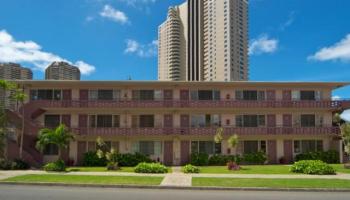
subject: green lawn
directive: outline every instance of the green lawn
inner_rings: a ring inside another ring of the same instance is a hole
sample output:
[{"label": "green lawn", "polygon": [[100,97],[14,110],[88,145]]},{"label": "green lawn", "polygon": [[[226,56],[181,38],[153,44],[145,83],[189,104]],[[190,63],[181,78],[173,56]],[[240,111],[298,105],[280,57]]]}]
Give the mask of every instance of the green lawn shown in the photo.
[{"label": "green lawn", "polygon": [[333,166],[335,170],[336,169],[337,172],[342,173],[350,173],[350,169],[346,169],[344,168],[344,164],[331,164],[332,168]]},{"label": "green lawn", "polygon": [[66,171],[71,172],[134,172],[134,168],[132,167],[123,167],[119,170],[115,171],[108,171],[106,167],[71,167],[66,169],[68,170]]},{"label": "green lawn", "polygon": [[192,178],[192,185],[195,186],[223,187],[258,187],[281,188],[331,188],[335,189],[350,188],[350,180],[330,179],[324,180],[326,179],[252,179],[230,178]]},{"label": "green lawn", "polygon": [[91,176],[83,175],[85,176],[67,175],[25,175],[23,176],[19,176],[6,179],[2,182],[7,182],[30,183],[55,183],[78,184],[90,184],[113,185],[160,185],[161,181],[162,181],[163,177],[157,177],[137,176],[139,177],[133,176]]},{"label": "green lawn", "polygon": [[289,171],[289,166],[283,165],[253,165],[249,166],[241,166],[241,170],[236,171],[232,171],[228,170],[226,166],[212,166],[200,167],[200,173],[211,174],[294,174],[290,172]]}]

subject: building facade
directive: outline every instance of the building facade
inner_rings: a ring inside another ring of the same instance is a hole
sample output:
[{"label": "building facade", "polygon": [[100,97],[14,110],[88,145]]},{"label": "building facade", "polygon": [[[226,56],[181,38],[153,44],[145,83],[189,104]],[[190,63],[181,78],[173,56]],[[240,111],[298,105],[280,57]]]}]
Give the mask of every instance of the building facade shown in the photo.
[{"label": "building facade", "polygon": [[[53,147],[47,149],[43,155],[38,152],[34,148],[38,130],[43,127],[55,127],[60,124],[64,124],[76,134],[76,140],[70,143],[69,151],[64,153],[66,159],[72,159],[76,165],[82,165],[84,152],[96,150],[96,142],[97,136],[103,138],[109,146],[113,147],[121,153],[133,153],[137,152],[148,155],[155,160],[170,165],[181,165],[189,162],[191,153],[198,152],[210,154],[243,154],[261,151],[265,152],[268,158],[268,163],[279,163],[282,158],[288,163],[292,161],[295,155],[305,152],[335,149],[342,155],[342,144],[339,138],[339,129],[331,123],[333,114],[350,107],[350,101],[335,101],[331,100],[332,90],[345,86],[348,83],[286,83],[252,82],[199,82],[195,84],[188,82],[129,82],[59,81],[22,81],[18,83],[23,86],[30,98],[24,107],[26,124],[24,151],[27,159],[32,162],[47,162],[57,158],[57,150]],[[224,127],[224,140],[219,144],[214,143],[214,136],[218,127]],[[234,149],[229,148],[227,138],[236,133],[239,137],[239,145]],[[9,158],[16,157],[19,146],[10,141],[8,145]],[[20,114],[13,112],[9,112],[9,116],[15,122],[20,121]]]},{"label": "building facade", "polygon": [[[158,76],[159,80],[186,81],[247,81],[249,77],[248,40],[248,0],[205,0],[201,1],[195,0],[189,0],[182,5],[169,8],[169,13],[167,19],[159,28],[159,35]],[[176,76],[173,76],[175,70]]]},{"label": "building facade", "polygon": [[48,80],[80,80],[81,76],[79,68],[72,65],[68,63],[64,62],[53,62],[45,71],[45,79]]},{"label": "building facade", "polygon": [[[0,63],[0,79],[7,80],[29,80],[33,79],[33,75],[32,71],[28,68],[25,68],[18,64],[12,63]],[[14,91],[8,91],[6,92],[1,89],[0,90],[0,105],[4,105],[6,108],[15,106],[15,101],[8,98]]]}]

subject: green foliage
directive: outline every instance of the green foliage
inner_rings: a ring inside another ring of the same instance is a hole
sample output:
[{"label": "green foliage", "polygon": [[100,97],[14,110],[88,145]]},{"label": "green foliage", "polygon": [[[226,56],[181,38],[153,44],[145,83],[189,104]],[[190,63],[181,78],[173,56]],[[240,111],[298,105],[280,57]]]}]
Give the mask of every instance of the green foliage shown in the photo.
[{"label": "green foliage", "polygon": [[65,172],[66,170],[65,162],[62,160],[57,160],[56,162],[52,162],[47,164],[43,167],[44,170],[50,172]]},{"label": "green foliage", "polygon": [[200,172],[200,168],[192,165],[190,164],[186,165],[185,165],[182,170],[184,173],[198,173]]},{"label": "green foliage", "polygon": [[91,152],[86,152],[83,157],[83,166],[93,167],[97,167],[106,166],[107,162],[107,161],[104,157],[102,158],[99,157],[95,151],[89,151]]},{"label": "green foliage", "polygon": [[8,160],[4,159],[0,159],[0,170],[11,170],[14,164],[14,163]]},{"label": "green foliage", "polygon": [[13,163],[12,169],[15,170],[26,170],[30,168],[30,165],[26,162],[20,159],[16,159]]},{"label": "green foliage", "polygon": [[120,168],[117,162],[108,162],[107,165],[107,170],[112,171],[119,170]]},{"label": "green foliage", "polygon": [[228,144],[230,148],[234,148],[238,145],[239,141],[238,135],[236,134],[235,134],[228,139]]},{"label": "green foliage", "polygon": [[256,152],[258,153],[253,153],[245,154],[243,155],[243,159],[245,164],[256,164],[258,165],[265,164],[265,163],[267,160],[266,154],[263,152]]},{"label": "green foliage", "polygon": [[326,163],[331,164],[335,164],[340,162],[339,159],[339,152],[338,152],[334,150],[329,150],[331,151],[319,152],[310,152],[302,154],[300,154],[296,155],[295,159],[296,161],[307,160],[320,160]]},{"label": "green foliage", "polygon": [[224,129],[221,127],[216,130],[216,135],[215,133],[214,139],[215,143],[221,143],[223,139]]},{"label": "green foliage", "polygon": [[59,150],[59,158],[61,155],[61,150],[64,149],[68,148],[70,141],[74,140],[73,132],[72,134],[65,125],[62,124],[57,127],[58,128],[52,129],[45,128],[40,130],[39,133],[38,140],[36,144],[36,148],[41,151],[43,151],[45,147],[49,144],[54,144],[58,146]]},{"label": "green foliage", "polygon": [[345,123],[340,126],[341,132],[342,137],[344,146],[345,147],[344,149],[347,154],[350,154],[350,123]]},{"label": "green foliage", "polygon": [[231,161],[239,164],[241,162],[242,158],[238,155],[213,155],[209,157],[208,165],[213,166],[225,166],[228,162],[232,162]]},{"label": "green foliage", "polygon": [[192,153],[191,156],[191,162],[190,164],[197,166],[207,166],[209,162],[209,155],[204,153]]},{"label": "green foliage", "polygon": [[336,173],[335,169],[329,165],[319,160],[304,160],[296,162],[291,166],[290,171],[296,173],[310,174],[315,175],[332,175]]},{"label": "green foliage", "polygon": [[158,173],[156,174],[162,173],[166,173],[168,172],[168,168],[165,166],[159,163],[146,163],[142,162],[144,163],[140,163],[135,167],[134,171],[137,173]]},{"label": "green foliage", "polygon": [[146,162],[147,163],[151,163],[152,161],[148,156],[138,153],[134,153],[136,154],[118,154],[117,158],[117,162],[118,162],[120,166],[129,167],[133,167],[139,164],[140,163]]}]

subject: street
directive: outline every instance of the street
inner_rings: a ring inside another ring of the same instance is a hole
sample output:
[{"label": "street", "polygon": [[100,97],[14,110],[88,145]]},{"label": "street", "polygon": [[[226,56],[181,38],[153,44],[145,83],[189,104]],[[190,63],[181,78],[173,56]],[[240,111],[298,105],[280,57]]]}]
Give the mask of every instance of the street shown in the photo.
[{"label": "street", "polygon": [[64,200],[68,199],[77,200],[86,200],[90,199],[103,200],[150,200],[158,199],[175,200],[180,200],[184,199],[189,200],[203,200],[207,199],[228,200],[238,199],[251,200],[296,200],[294,199],[317,200],[345,200],[349,200],[350,193],[338,192],[271,192],[269,191],[265,192],[259,191],[255,192],[251,191],[208,191],[186,190],[161,190],[139,189],[128,189],[106,188],[91,188],[69,187],[57,187],[35,186],[24,186],[4,185],[0,185],[0,200],[19,200],[23,199],[30,200],[39,200],[43,199],[48,200]]}]

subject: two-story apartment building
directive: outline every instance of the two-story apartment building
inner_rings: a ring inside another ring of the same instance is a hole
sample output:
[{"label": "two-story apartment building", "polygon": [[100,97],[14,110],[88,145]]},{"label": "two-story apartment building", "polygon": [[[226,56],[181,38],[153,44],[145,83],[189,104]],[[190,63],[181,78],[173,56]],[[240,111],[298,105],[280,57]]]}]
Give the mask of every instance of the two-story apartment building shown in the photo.
[{"label": "two-story apartment building", "polygon": [[[153,159],[169,165],[179,165],[188,163],[192,152],[201,152],[211,154],[241,154],[261,151],[266,152],[270,164],[278,163],[281,158],[290,163],[298,153],[333,149],[339,151],[342,159],[342,144],[339,138],[339,129],[333,125],[332,118],[333,114],[350,107],[349,101],[332,101],[332,91],[348,84],[336,82],[330,83],[274,82],[141,82],[127,81],[122,82],[114,81],[19,81],[18,83],[29,97],[23,108],[25,112],[25,132],[24,143],[25,157],[29,160],[40,162],[46,162],[55,158],[58,152],[56,146],[48,146],[43,155],[36,151],[34,147],[38,130],[42,127],[55,127],[62,123],[69,127],[76,135],[76,140],[71,143],[64,157],[74,160],[77,165],[82,163],[84,152],[96,150],[96,138],[101,137],[110,146],[122,153],[132,153],[137,152],[148,155]],[[235,133],[239,136],[239,145],[234,149],[228,148],[227,139]],[[18,150],[15,136],[8,146],[9,157],[16,157]],[[216,144],[213,138],[218,127],[224,127],[224,139],[220,144]],[[12,119],[20,119],[21,115],[15,112],[10,112]]]}]

